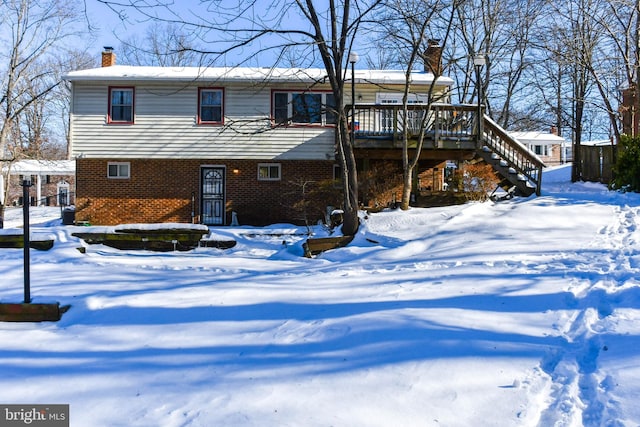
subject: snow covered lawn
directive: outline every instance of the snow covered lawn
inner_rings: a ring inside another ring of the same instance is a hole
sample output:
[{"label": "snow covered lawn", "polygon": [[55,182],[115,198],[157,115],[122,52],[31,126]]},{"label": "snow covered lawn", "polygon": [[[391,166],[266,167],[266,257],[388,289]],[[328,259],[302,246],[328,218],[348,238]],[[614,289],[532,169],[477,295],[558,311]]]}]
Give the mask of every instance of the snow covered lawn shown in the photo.
[{"label": "snow covered lawn", "polygon": [[[603,185],[568,182],[568,167],[545,172],[542,197],[437,208],[384,212],[368,216],[352,244],[311,259],[302,257],[303,229],[282,223],[269,228],[225,227],[212,230],[217,238],[234,238],[239,243],[232,249],[199,248],[190,252],[119,251],[100,245],[87,246],[85,255],[76,249],[83,244],[70,233],[84,227],[63,226],[55,209],[31,208],[32,232],[55,235],[55,247],[48,252],[31,251],[31,293],[34,302],[58,302],[72,306],[58,323],[0,323],[0,404],[70,404],[72,426],[367,426],[637,426],[640,421],[640,194],[610,193]],[[0,302],[22,302],[22,249],[0,249]],[[22,226],[21,210],[11,210],[4,224],[8,228]]]}]

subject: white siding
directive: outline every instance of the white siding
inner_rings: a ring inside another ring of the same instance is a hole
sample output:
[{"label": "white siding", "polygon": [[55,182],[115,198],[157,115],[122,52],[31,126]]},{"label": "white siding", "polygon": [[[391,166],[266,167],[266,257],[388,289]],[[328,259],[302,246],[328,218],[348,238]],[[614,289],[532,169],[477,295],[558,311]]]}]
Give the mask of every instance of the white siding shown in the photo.
[{"label": "white siding", "polygon": [[[93,158],[247,159],[254,160],[325,160],[334,158],[334,127],[300,126],[272,129],[269,119],[271,104],[271,88],[261,84],[243,86],[237,83],[173,82],[140,81],[136,83],[119,80],[115,81],[77,81],[73,83],[74,88],[73,109],[71,120],[72,155]],[[107,124],[108,99],[108,90],[110,86],[135,86],[135,116],[133,125]],[[197,125],[198,87],[225,87],[224,110],[225,122],[223,126]],[[356,83],[356,103],[374,103],[379,91],[402,92],[404,86],[395,84],[382,86]],[[277,88],[288,90],[298,88],[303,90],[305,85],[280,83]],[[348,82],[345,86],[346,104],[351,102],[351,89]],[[413,85],[413,91],[422,92],[428,91],[428,85]],[[319,85],[314,88],[320,90],[330,89]]]},{"label": "white siding", "polygon": [[[269,119],[271,89],[267,88],[250,89],[225,86],[225,126],[197,125],[197,85],[175,83],[159,85],[147,83],[130,85],[135,87],[135,123],[131,125],[107,124],[108,96],[109,83],[93,83],[75,82],[74,87],[73,112],[71,121],[72,133],[72,155],[93,158],[193,158],[281,160],[292,159],[325,160],[334,157],[334,128],[296,127],[272,129]],[[113,86],[127,86],[122,81]]]}]

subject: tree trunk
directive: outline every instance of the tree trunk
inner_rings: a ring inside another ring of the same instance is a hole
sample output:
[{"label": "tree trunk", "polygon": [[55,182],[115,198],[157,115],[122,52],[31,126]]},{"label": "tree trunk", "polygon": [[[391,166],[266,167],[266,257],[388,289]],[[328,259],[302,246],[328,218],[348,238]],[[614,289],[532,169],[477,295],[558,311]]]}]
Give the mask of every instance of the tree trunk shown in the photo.
[{"label": "tree trunk", "polygon": [[411,194],[413,188],[412,181],[413,171],[414,169],[412,165],[407,165],[403,172],[403,192],[402,197],[401,206],[400,206],[402,210],[408,210],[410,206]]},{"label": "tree trunk", "polygon": [[340,114],[341,120],[341,125],[338,129],[337,135],[338,153],[339,161],[342,167],[343,177],[343,220],[342,231],[344,235],[355,235],[359,227],[358,210],[358,192],[357,171],[355,158],[353,150],[353,145],[347,124],[348,122],[343,108],[342,110],[343,114]]}]

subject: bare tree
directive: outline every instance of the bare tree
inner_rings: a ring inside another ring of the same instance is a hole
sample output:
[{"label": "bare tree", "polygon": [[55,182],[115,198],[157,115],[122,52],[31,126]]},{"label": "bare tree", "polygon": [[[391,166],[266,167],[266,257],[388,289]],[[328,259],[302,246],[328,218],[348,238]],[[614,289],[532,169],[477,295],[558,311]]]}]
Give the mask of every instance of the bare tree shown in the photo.
[{"label": "bare tree", "polygon": [[[392,46],[396,56],[397,64],[404,70],[405,76],[400,122],[404,125],[402,131],[402,154],[403,188],[400,206],[404,211],[409,208],[413,186],[413,178],[425,140],[426,130],[432,121],[431,108],[433,103],[439,101],[438,96],[449,97],[448,93],[438,95],[435,91],[437,80],[443,73],[441,62],[441,40],[447,41],[456,9],[463,0],[394,0],[388,2],[384,15],[379,21],[383,30],[380,36],[388,46]],[[412,73],[416,71],[416,67],[422,67],[434,76],[427,93],[415,93],[412,87]],[[415,150],[410,156],[409,124],[417,122],[419,128]],[[420,111],[409,111],[410,98],[420,97]],[[432,58],[425,53],[431,51]]]},{"label": "bare tree", "polygon": [[450,42],[445,48],[444,57],[450,66],[449,70],[457,82],[458,97],[461,102],[477,103],[477,92],[479,88],[474,75],[473,57],[477,55],[486,55],[487,62],[482,71],[482,93],[486,95],[484,102],[487,108],[487,112],[497,123],[506,128],[510,127],[521,118],[522,114],[512,114],[522,109],[523,101],[530,95],[524,90],[528,84],[524,81],[527,72],[532,66],[530,52],[531,46],[530,42],[532,29],[538,24],[542,11],[539,0],[466,0],[456,8],[456,18]]},{"label": "bare tree", "polygon": [[[600,34],[594,19],[601,11],[600,0],[575,0],[566,4],[548,1],[553,11],[549,34],[552,34],[553,42],[547,46],[547,50],[551,51],[555,57],[559,58],[559,63],[565,64],[566,71],[570,84],[571,113],[569,123],[572,130],[573,156],[572,181],[581,180],[581,140],[583,135],[585,114],[588,113],[590,93],[593,86],[593,70],[595,49],[599,42]],[[551,46],[558,46],[556,51],[551,50]]]},{"label": "bare tree", "polygon": [[56,118],[51,120],[59,125],[54,128],[57,141],[64,141],[66,148],[66,158],[70,158],[70,128],[71,88],[70,83],[62,79],[62,73],[72,70],[91,68],[98,66],[98,61],[93,54],[83,50],[70,50],[66,55],[64,64],[54,68],[59,74],[57,78],[63,82],[55,88],[48,99],[48,103],[50,107],[50,113],[55,114]]},{"label": "bare tree", "polygon": [[[591,16],[600,30],[601,40],[597,47],[594,63],[589,68],[603,103],[602,109],[607,116],[612,135],[615,141],[619,141],[622,132],[619,112],[622,102],[619,89],[632,89],[638,95],[640,87],[638,78],[640,66],[640,0],[606,0],[599,5],[598,15]],[[633,108],[636,113],[640,110],[640,98],[636,97]]]},{"label": "bare tree", "polygon": [[182,14],[173,7],[174,2],[169,0],[155,0],[140,2],[133,0],[98,0],[120,13],[125,8],[131,8],[145,18],[168,23],[174,23],[198,37],[198,42],[203,48],[191,48],[194,52],[206,55],[214,62],[234,61],[231,65],[238,66],[269,56],[274,64],[289,58],[292,51],[297,52],[300,67],[321,64],[327,73],[326,80],[331,86],[336,107],[336,148],[339,164],[342,170],[344,223],[342,228],[343,234],[354,234],[358,228],[358,193],[356,164],[344,104],[344,94],[348,56],[356,39],[359,27],[372,12],[383,4],[383,0],[330,0],[326,2],[314,2],[310,0],[278,0],[268,3],[251,0],[239,0],[224,2],[201,2],[199,10],[190,9]]},{"label": "bare tree", "polygon": [[[24,145],[24,141],[15,141],[24,135],[19,127],[20,122],[19,118],[29,111],[34,119],[36,114],[40,114],[39,109],[33,106],[36,102],[45,98],[60,84],[60,80],[54,69],[43,66],[55,55],[64,55],[64,44],[67,39],[75,35],[79,20],[79,16],[73,2],[62,3],[56,0],[6,0],[0,7],[0,40],[3,47],[0,51],[0,157],[3,167],[5,187],[9,182],[10,164],[15,158],[16,150],[10,150],[9,143],[15,143],[16,147]],[[4,215],[5,206],[3,202],[0,206],[0,228]]]},{"label": "bare tree", "polygon": [[169,23],[153,22],[147,29],[143,37],[133,36],[127,40],[122,40],[119,51],[122,62],[131,65],[161,66],[165,67],[178,66],[195,66],[200,65],[201,55],[196,53],[197,49],[194,36],[175,23]]}]

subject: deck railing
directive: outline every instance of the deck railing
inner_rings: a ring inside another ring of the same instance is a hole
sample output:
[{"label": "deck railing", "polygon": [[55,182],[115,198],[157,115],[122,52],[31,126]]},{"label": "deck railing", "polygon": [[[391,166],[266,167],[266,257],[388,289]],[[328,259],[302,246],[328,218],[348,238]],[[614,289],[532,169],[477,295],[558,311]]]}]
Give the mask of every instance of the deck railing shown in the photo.
[{"label": "deck railing", "polygon": [[[402,133],[406,127],[409,138],[414,138],[422,133],[435,141],[442,137],[447,137],[468,139],[474,137],[477,112],[477,107],[473,105],[432,104],[428,110],[424,104],[408,104],[406,118],[401,104],[355,104],[355,127],[356,145],[358,139],[383,139],[392,140],[398,144],[402,142]],[[352,105],[346,107],[350,125],[352,120]]]},{"label": "deck railing", "polygon": [[[486,115],[482,114],[482,121],[478,127],[478,106],[473,104],[464,104],[458,105],[434,103],[428,107],[423,104],[408,104],[406,116],[402,104],[359,104],[346,106],[349,125],[354,125],[355,147],[381,147],[397,148],[402,146],[402,134],[406,127],[408,138],[413,140],[422,133],[431,144],[425,142],[425,148],[442,148],[446,146],[447,141],[465,142],[464,148],[483,152],[481,157],[485,157],[487,149],[491,152],[492,157],[499,160],[496,170],[505,169],[506,178],[520,185],[525,181],[538,195],[540,194],[542,170],[544,163],[534,154],[516,140]],[[481,138],[477,138],[479,127]]]},{"label": "deck railing", "polygon": [[484,145],[503,161],[519,175],[521,181],[526,180],[535,191],[540,196],[541,186],[542,170],[545,165],[537,156],[512,137],[490,118],[486,116],[484,118],[484,136],[482,140]]}]

